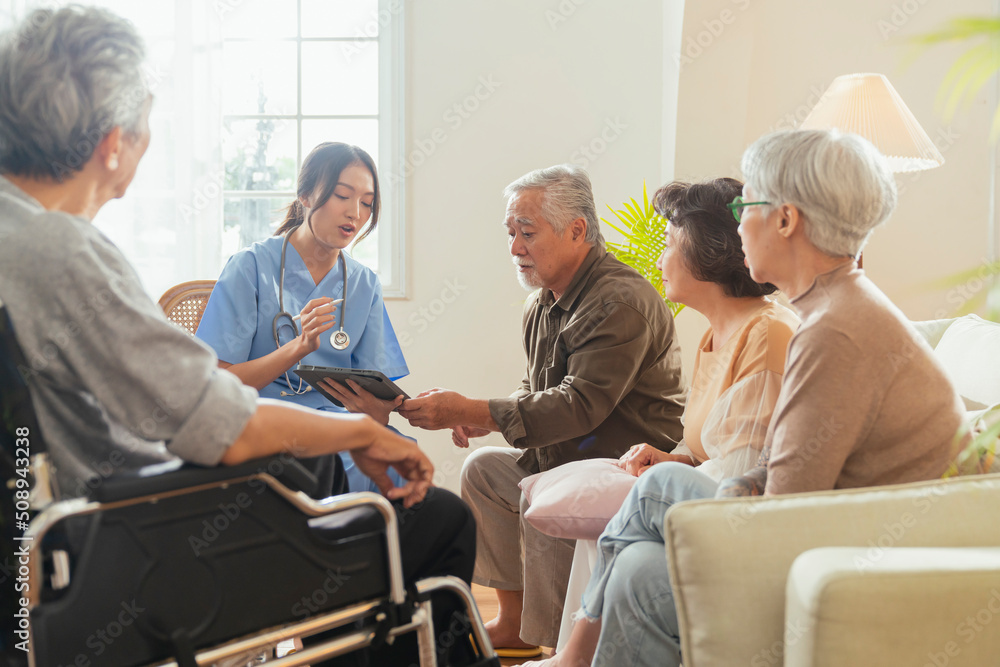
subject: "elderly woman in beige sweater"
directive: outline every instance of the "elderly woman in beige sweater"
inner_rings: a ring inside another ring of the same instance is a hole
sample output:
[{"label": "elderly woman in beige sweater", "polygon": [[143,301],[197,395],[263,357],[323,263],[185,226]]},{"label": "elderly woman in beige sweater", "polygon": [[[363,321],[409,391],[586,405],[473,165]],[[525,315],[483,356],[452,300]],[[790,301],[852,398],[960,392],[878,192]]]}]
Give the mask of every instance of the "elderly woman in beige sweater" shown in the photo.
[{"label": "elderly woman in beige sweater", "polygon": [[676,502],[719,495],[769,495],[901,483],[936,478],[944,472],[955,451],[955,437],[962,420],[961,402],[938,362],[900,312],[855,263],[872,230],[888,218],[896,204],[896,186],[884,158],[863,138],[834,131],[802,130],[764,136],[745,152],[742,165],[746,183],[742,195],[730,205],[740,222],[739,230],[752,278],[778,286],[790,299],[802,322],[789,344],[784,377],[766,437],[760,465],[745,476],[717,483],[696,469],[673,461],[655,465],[639,478],[622,507],[598,540],[598,560],[582,600],[582,615],[567,646],[549,664],[570,665],[679,665],[681,658],[676,615],[666,565],[662,531],[665,511]]}]

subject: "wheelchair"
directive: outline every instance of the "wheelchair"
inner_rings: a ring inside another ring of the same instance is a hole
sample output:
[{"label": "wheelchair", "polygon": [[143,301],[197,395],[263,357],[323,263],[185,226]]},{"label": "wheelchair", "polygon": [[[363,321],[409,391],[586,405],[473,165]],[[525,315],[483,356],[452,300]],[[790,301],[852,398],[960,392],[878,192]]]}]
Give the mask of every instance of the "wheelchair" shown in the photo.
[{"label": "wheelchair", "polygon": [[[261,662],[280,667],[317,664],[330,659],[364,661],[364,650],[392,643],[410,632],[417,636],[417,654],[403,664],[436,665],[435,639],[467,643],[473,666],[499,666],[468,585],[456,577],[430,577],[405,588],[395,508],[384,498],[374,493],[350,493],[320,500],[310,497],[317,480],[291,457],[276,456],[229,467],[203,468],[176,461],[135,471],[87,480],[85,496],[53,502],[44,444],[22,371],[27,368],[5,307],[0,303],[0,399],[4,423],[0,464],[7,487],[1,496],[0,579],[5,590],[0,603],[0,646],[5,664],[45,667],[244,665]],[[458,627],[434,627],[432,596],[451,595],[467,623]],[[293,638],[305,639],[304,648],[282,657],[273,656],[275,646]],[[26,510],[32,515],[26,532],[22,528]],[[31,487],[29,501],[16,492]]]}]

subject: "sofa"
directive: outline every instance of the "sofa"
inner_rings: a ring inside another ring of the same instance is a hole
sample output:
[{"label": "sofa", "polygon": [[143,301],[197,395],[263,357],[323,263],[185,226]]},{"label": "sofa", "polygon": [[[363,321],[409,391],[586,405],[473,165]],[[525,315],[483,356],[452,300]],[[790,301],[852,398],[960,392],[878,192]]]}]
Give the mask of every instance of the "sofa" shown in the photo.
[{"label": "sofa", "polygon": [[[903,485],[758,498],[695,501],[678,504],[666,514],[664,532],[670,576],[676,602],[685,667],[786,665],[790,667],[849,665],[980,666],[1000,663],[1000,472]],[[1000,326],[971,315],[962,318],[915,323],[951,376],[974,421],[1000,404]]]}]

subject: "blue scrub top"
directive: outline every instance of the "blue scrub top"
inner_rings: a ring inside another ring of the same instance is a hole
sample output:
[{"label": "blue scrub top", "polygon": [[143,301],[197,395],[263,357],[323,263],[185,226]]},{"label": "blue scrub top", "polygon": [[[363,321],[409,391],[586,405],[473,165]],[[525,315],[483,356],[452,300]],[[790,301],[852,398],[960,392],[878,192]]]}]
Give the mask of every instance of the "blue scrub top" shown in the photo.
[{"label": "blue scrub top", "polygon": [[[236,364],[263,357],[277,349],[272,332],[272,320],[278,312],[280,259],[283,237],[277,236],[256,243],[232,256],[223,271],[207,304],[196,335],[215,350],[220,360]],[[301,359],[301,365],[309,365],[378,370],[393,380],[406,376],[409,371],[383,302],[381,284],[373,271],[342,252],[347,268],[346,314],[337,306],[335,327],[321,335],[320,348]],[[298,315],[308,301],[321,297],[344,298],[343,269],[339,261],[317,286],[293,244],[289,243],[286,251],[284,289],[284,310],[292,316]],[[300,395],[280,396],[281,391],[290,391],[283,374],[259,392],[261,397],[289,400],[311,408],[343,411],[314,390]],[[330,344],[330,336],[342,325],[351,339],[346,350],[336,350]],[[290,370],[287,374],[293,388],[299,388],[299,379]],[[287,336],[281,335],[281,343],[286,343],[291,336],[290,330]],[[302,388],[310,386],[302,381]]]}]

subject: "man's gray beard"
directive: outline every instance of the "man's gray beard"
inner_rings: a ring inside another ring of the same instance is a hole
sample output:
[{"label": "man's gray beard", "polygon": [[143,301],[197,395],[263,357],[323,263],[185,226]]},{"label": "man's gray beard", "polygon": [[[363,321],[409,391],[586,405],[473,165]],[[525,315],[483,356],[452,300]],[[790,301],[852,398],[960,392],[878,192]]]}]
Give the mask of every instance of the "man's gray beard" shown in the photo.
[{"label": "man's gray beard", "polygon": [[523,272],[517,269],[516,273],[519,284],[527,291],[532,292],[542,287],[539,281],[537,273],[533,270],[527,272]]}]

